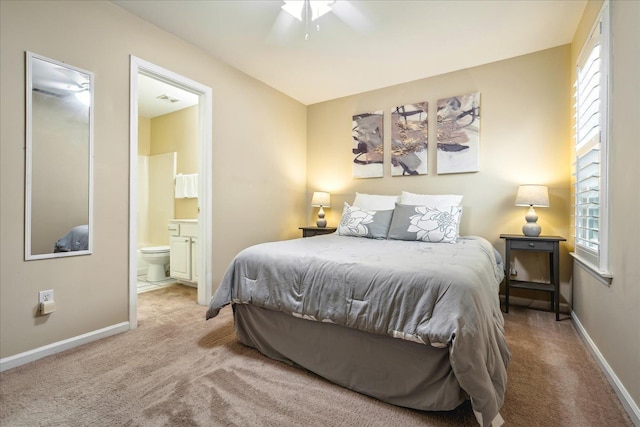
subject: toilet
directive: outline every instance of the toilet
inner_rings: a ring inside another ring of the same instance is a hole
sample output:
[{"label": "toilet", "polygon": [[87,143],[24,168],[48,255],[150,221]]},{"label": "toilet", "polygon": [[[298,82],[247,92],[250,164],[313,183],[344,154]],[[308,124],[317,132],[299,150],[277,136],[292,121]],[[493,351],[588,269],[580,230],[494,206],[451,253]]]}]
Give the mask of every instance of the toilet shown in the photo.
[{"label": "toilet", "polygon": [[149,264],[147,275],[147,282],[155,282],[165,280],[167,277],[166,272],[166,268],[170,261],[170,246],[154,246],[152,247],[146,247],[140,249],[141,254],[144,261]]}]

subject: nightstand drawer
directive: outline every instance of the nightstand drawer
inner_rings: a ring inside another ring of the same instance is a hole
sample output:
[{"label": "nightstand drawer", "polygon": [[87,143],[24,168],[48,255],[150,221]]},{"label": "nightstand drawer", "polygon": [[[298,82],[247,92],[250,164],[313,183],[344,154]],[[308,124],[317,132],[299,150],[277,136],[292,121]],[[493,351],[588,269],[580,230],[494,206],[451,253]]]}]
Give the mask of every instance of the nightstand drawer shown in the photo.
[{"label": "nightstand drawer", "polygon": [[543,251],[547,251],[552,252],[554,249],[554,243],[545,241],[529,241],[523,240],[525,241],[512,240],[510,244],[511,244],[511,249],[516,250],[526,250]]}]

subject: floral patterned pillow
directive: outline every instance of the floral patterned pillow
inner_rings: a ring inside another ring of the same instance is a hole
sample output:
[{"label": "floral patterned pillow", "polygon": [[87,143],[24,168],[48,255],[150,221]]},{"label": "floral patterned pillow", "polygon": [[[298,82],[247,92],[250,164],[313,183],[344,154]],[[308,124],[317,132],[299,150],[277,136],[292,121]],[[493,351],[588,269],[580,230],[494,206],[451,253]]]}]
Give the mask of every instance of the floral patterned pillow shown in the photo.
[{"label": "floral patterned pillow", "polygon": [[365,210],[345,203],[341,220],[337,230],[337,234],[345,236],[363,237],[381,239],[386,239],[394,210]]},{"label": "floral patterned pillow", "polygon": [[458,236],[462,210],[462,206],[452,206],[448,208],[437,208],[426,206],[416,206],[396,204],[388,235],[389,239],[404,240],[414,240],[438,243],[442,242],[455,243]]}]

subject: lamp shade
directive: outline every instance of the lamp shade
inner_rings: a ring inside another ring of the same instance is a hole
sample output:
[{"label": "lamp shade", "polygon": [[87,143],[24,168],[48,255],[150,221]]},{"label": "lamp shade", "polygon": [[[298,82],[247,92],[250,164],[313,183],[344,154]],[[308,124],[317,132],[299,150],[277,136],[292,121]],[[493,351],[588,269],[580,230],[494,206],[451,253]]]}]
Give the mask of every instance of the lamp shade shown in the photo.
[{"label": "lamp shade", "polygon": [[521,185],[518,189],[515,202],[516,207],[517,206],[549,207],[548,187],[541,185]]},{"label": "lamp shade", "polygon": [[314,192],[312,198],[311,205],[315,207],[330,207],[330,194],[326,192]]}]

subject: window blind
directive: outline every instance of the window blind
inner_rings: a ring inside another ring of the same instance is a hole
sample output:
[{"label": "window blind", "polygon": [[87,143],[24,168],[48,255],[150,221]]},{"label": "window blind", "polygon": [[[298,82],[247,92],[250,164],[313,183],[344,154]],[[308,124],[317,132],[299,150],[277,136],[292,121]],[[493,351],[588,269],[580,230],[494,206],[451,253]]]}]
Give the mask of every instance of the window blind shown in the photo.
[{"label": "window blind", "polygon": [[578,61],[575,89],[575,161],[574,166],[575,182],[574,195],[575,193],[574,208],[575,252],[600,271],[607,271],[606,230],[607,209],[606,198],[606,139],[608,80],[607,39],[605,31],[609,31],[604,7],[596,24],[584,47]]}]

